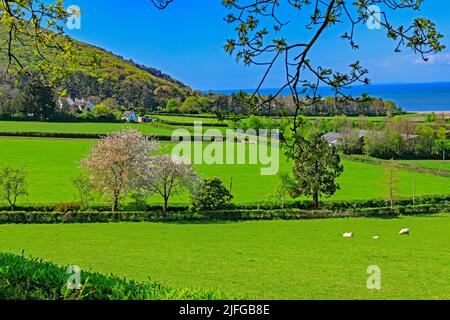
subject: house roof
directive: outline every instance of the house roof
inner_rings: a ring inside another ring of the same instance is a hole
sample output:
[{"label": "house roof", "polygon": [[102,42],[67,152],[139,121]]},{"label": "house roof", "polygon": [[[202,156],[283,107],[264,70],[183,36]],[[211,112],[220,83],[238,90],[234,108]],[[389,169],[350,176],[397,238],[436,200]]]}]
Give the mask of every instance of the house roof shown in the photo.
[{"label": "house roof", "polygon": [[125,111],[123,115],[124,118],[127,118],[131,116],[132,115],[134,115],[134,111]]},{"label": "house roof", "polygon": [[338,143],[340,138],[342,138],[342,133],[332,132],[331,132],[322,136],[323,139],[330,144],[334,144]]}]

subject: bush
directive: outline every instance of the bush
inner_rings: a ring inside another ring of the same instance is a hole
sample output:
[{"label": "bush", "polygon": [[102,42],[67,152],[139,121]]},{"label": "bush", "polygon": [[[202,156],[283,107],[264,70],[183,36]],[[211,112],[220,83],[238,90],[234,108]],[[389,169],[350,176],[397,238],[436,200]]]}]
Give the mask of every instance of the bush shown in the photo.
[{"label": "bush", "polygon": [[81,204],[78,202],[64,202],[66,203],[61,203],[57,205],[54,209],[55,212],[67,213],[68,212],[78,211],[81,210]]},{"label": "bush", "polygon": [[223,295],[217,292],[194,289],[176,289],[164,286],[158,283],[150,282],[139,282],[126,280],[113,275],[107,276],[97,273],[81,272],[80,277],[82,290],[68,290],[67,281],[70,274],[66,273],[67,268],[60,267],[48,262],[36,259],[27,259],[23,257],[10,254],[0,254],[0,300],[204,300],[225,299]]},{"label": "bush", "polygon": [[187,222],[191,223],[213,221],[231,221],[264,220],[282,219],[286,220],[331,218],[340,217],[388,217],[400,215],[410,215],[433,214],[444,212],[449,212],[450,204],[430,204],[411,206],[412,205],[390,207],[390,206],[371,208],[350,208],[338,210],[323,209],[319,210],[309,210],[292,208],[286,209],[251,209],[217,210],[213,211],[193,212],[186,211],[182,212],[173,212],[168,215],[164,215],[161,211],[147,212],[100,212],[96,211],[88,212],[27,212],[23,211],[9,212],[0,212],[0,224],[45,224],[68,223],[100,223],[123,222]]},{"label": "bush", "polygon": [[198,187],[193,193],[191,199],[193,208],[198,211],[210,211],[223,209],[229,207],[231,201],[233,197],[227,189],[223,186],[222,181],[218,178],[212,178],[210,179],[206,179],[201,182]]}]

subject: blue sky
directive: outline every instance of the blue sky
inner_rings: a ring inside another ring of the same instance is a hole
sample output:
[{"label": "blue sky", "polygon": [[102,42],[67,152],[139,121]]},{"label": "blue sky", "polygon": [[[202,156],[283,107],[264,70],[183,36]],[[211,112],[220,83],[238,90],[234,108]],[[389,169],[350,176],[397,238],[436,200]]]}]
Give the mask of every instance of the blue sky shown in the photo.
[{"label": "blue sky", "polygon": [[[75,38],[104,48],[122,56],[159,69],[188,84],[195,89],[209,90],[240,89],[255,88],[264,70],[255,66],[248,67],[238,64],[223,51],[222,46],[232,33],[232,28],[222,20],[227,12],[222,6],[220,0],[177,0],[166,10],[160,11],[153,7],[149,0],[135,0],[125,2],[121,0],[78,0],[66,1],[66,5],[74,4],[79,6],[82,10],[81,30],[68,30],[69,34]],[[357,39],[361,46],[358,51],[351,50],[346,43],[338,38],[343,29],[329,30],[312,53],[313,61],[328,67],[343,71],[343,67],[356,60],[360,60],[369,70],[372,83],[393,83],[450,81],[450,48],[430,59],[426,64],[406,49],[400,54],[394,54],[395,43],[385,38],[382,30],[372,30],[362,27],[358,29]],[[397,23],[406,22],[417,16],[424,16],[432,19],[437,25],[440,32],[446,35],[445,44],[450,47],[450,20],[447,16],[450,12],[450,0],[425,0],[421,12],[406,12],[394,18]],[[292,23],[285,32],[288,37],[297,37],[301,39],[307,35],[304,26],[305,22],[290,16]],[[266,88],[278,87],[283,79],[282,69],[276,69],[265,85]]]}]

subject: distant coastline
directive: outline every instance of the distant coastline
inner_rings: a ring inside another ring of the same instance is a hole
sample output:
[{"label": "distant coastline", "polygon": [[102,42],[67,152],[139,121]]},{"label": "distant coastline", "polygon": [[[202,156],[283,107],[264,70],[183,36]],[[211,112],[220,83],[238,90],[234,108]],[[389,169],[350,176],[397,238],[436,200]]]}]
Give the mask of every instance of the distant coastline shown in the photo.
[{"label": "distant coastline", "polygon": [[[437,82],[435,83],[404,83],[382,84],[374,84],[367,86],[355,86],[347,90],[346,93],[351,94],[355,96],[359,96],[365,92],[372,96],[394,101],[404,110],[408,112],[429,113],[433,112],[450,114],[450,82]],[[275,88],[267,88],[260,91],[265,95],[274,94],[279,90]],[[229,94],[241,91],[239,90],[210,90],[209,92]],[[324,88],[320,93],[324,96],[333,94],[329,89]],[[244,92],[252,93],[254,89],[245,89]],[[289,94],[288,89],[281,93],[285,95]]]}]

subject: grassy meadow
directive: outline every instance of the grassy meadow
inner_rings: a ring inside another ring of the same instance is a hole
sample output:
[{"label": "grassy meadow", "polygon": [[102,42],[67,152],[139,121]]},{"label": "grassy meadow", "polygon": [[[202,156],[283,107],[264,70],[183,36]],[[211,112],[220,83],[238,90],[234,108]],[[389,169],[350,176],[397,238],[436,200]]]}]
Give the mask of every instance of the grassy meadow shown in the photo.
[{"label": "grassy meadow", "polygon": [[[23,132],[47,133],[98,134],[107,134],[125,129],[132,128],[137,130],[146,135],[156,135],[171,136],[175,129],[184,129],[194,133],[194,128],[191,126],[172,126],[161,123],[140,124],[134,123],[100,123],[76,122],[72,123],[44,122],[9,121],[0,121],[0,132]],[[203,132],[212,128],[210,127],[204,127]],[[227,128],[216,128],[222,131]],[[202,121],[205,119],[200,119],[198,120]]]},{"label": "grassy meadow", "polygon": [[443,161],[431,160],[399,160],[401,161],[396,161],[404,165],[416,167],[420,167],[422,168],[435,170],[450,171],[450,160]]},{"label": "grassy meadow", "polygon": [[[29,197],[19,200],[19,204],[41,204],[56,203],[75,200],[75,191],[72,182],[80,173],[80,160],[88,154],[95,140],[56,139],[0,138],[0,167],[7,165],[24,167],[28,173]],[[196,171],[203,177],[220,177],[228,188],[232,178],[233,184],[232,192],[236,203],[242,203],[275,200],[274,190],[278,182],[278,176],[262,176],[260,172],[261,166],[248,164],[242,165],[196,165]],[[341,188],[331,199],[343,200],[385,198],[388,188],[385,182],[386,171],[383,166],[343,160],[345,170],[339,181]],[[405,170],[399,170],[396,191],[397,197],[412,197],[414,180],[416,180],[416,195],[450,194],[450,178],[431,175]],[[290,172],[291,165],[280,150],[280,171]],[[185,194],[171,199],[171,203],[187,203],[189,199]],[[165,152],[169,152],[175,144],[166,142],[163,146]],[[159,203],[160,198],[153,198],[150,202]]]},{"label": "grassy meadow", "polygon": [[[449,247],[450,214],[432,216],[408,217],[389,219],[373,219],[367,218],[285,221],[200,224],[163,224],[141,223],[51,225],[0,225],[0,251],[20,254],[24,249],[26,255],[36,256],[62,265],[75,264],[85,270],[92,270],[107,274],[112,273],[132,279],[157,281],[174,287],[218,289],[229,296],[242,296],[261,299],[450,299],[450,251],[444,249]],[[368,290],[366,284],[368,277],[367,268],[373,265],[379,266],[381,270],[381,290]],[[398,236],[399,229],[409,227],[413,233],[408,237]],[[343,238],[342,233],[353,231],[356,237],[350,239]],[[380,235],[380,239],[374,240],[373,235]]]}]

